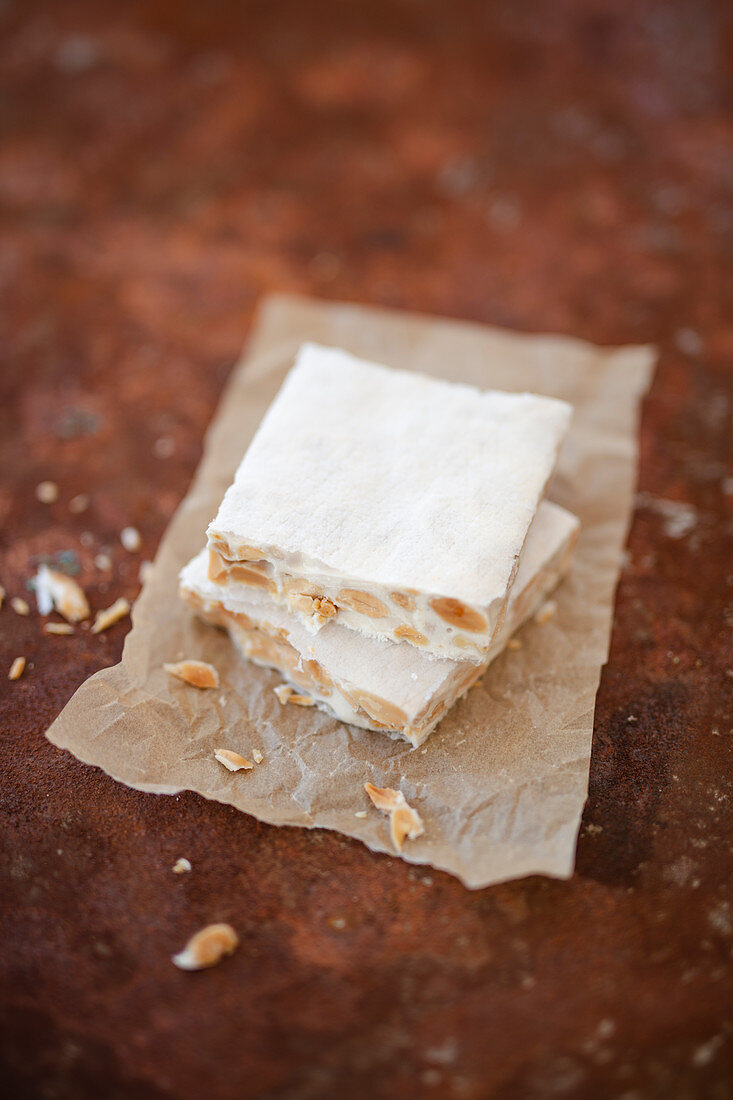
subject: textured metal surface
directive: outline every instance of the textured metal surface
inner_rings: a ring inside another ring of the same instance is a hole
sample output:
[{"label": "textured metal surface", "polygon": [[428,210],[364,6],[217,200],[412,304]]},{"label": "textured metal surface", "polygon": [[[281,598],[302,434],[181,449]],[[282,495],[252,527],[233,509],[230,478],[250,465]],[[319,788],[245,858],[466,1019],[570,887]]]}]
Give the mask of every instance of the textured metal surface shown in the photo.
[{"label": "textured metal surface", "polygon": [[[98,637],[46,638],[32,616],[0,610],[2,781],[0,1076],[5,1096],[54,1098],[349,1097],[715,1097],[731,1096],[730,719],[730,525],[732,128],[725,98],[730,72],[728,5],[699,0],[664,2],[333,3],[5,2],[0,7],[1,580],[11,596],[23,593],[36,556],[73,550],[94,605],[136,594],[139,559],[150,556],[195,467],[204,431],[260,294],[274,288],[400,306],[527,329],[572,332],[599,342],[658,341],[662,362],[642,422],[641,494],[619,594],[611,655],[598,698],[590,793],[572,882],[530,879],[472,894],[443,874],[420,872],[333,835],[268,827],[192,795],[166,799],[132,792],[48,745],[42,732],[88,674],[119,659],[127,622]],[[218,969],[198,976],[178,973],[168,959],[194,929],[213,919],[230,919],[243,937],[239,952]],[[128,523],[142,531],[142,554],[124,552],[117,534]],[[38,504],[33,487],[46,477],[60,484],[59,503]],[[3,672],[18,653],[31,665],[14,685]],[[67,502],[82,491],[92,498],[88,512],[72,515]],[[182,854],[194,863],[191,875],[172,876],[170,866]],[[114,568],[100,573],[93,559],[108,546]]]}]

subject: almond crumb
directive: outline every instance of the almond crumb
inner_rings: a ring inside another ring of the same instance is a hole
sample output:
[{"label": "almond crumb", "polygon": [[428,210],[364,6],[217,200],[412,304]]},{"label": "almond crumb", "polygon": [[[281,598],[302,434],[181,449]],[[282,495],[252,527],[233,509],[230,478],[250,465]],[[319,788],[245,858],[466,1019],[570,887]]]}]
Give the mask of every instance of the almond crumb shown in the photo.
[{"label": "almond crumb", "polygon": [[90,618],[90,609],[85,594],[77,582],[66,574],[50,569],[45,565],[41,565],[35,579],[36,598],[39,612],[43,615],[49,614],[54,608],[69,622],[77,622]]},{"label": "almond crumb", "polygon": [[365,819],[368,815],[367,811],[363,810],[361,811],[357,811],[354,816],[357,818],[361,819]]},{"label": "almond crumb", "polygon": [[59,495],[59,490],[57,484],[52,481],[47,480],[41,482],[36,486],[35,493],[37,500],[42,503],[49,504],[55,503],[58,499]]},{"label": "almond crumb", "polygon": [[97,612],[96,618],[91,630],[92,634],[97,634],[109,628],[130,612],[130,605],[126,598],[118,598],[108,609]]},{"label": "almond crumb", "polygon": [[172,867],[172,872],[178,875],[191,872],[192,866],[188,859],[180,857]]},{"label": "almond crumb", "polygon": [[253,763],[234,751],[223,748],[215,749],[214,755],[216,760],[222,764],[230,771],[235,772],[239,770],[250,770],[254,767]]},{"label": "almond crumb", "polygon": [[263,755],[260,750],[256,748],[252,750],[252,755],[254,760],[256,764],[260,764],[263,759]]},{"label": "almond crumb", "polygon": [[424,826],[418,813],[407,802],[401,791],[388,788],[378,788],[370,783],[365,783],[364,788],[376,808],[389,815],[391,836],[394,845],[397,851],[401,851],[405,838],[414,839],[424,834]]},{"label": "almond crumb", "polygon": [[307,707],[315,705],[315,700],[308,695],[296,693],[290,685],[282,684],[275,688],[274,692],[282,704],[291,703],[298,706]]},{"label": "almond crumb", "polygon": [[196,660],[183,660],[176,663],[166,663],[163,667],[166,672],[179,679],[198,688],[215,688],[219,686],[219,678],[217,670],[210,664]]},{"label": "almond crumb", "polygon": [[237,934],[229,924],[221,923],[209,925],[194,935],[187,943],[183,951],[172,957],[172,961],[179,969],[191,971],[207,968],[217,965],[224,957],[232,954],[237,947],[239,942]]},{"label": "almond crumb", "polygon": [[23,655],[15,658],[10,668],[8,675],[8,679],[14,681],[19,679],[25,670],[26,664],[26,659]]},{"label": "almond crumb", "polygon": [[30,607],[26,601],[20,597],[13,597],[10,601],[10,605],[12,608],[18,615],[25,616],[29,615],[30,611]]},{"label": "almond crumb", "polygon": [[73,624],[67,623],[48,622],[43,625],[44,633],[52,635],[73,635],[75,631]]},{"label": "almond crumb", "polygon": [[535,615],[535,622],[539,624],[543,624],[549,621],[555,614],[557,610],[557,603],[553,600],[547,600]]},{"label": "almond crumb", "polygon": [[522,648],[522,643],[520,639],[514,638],[510,638],[507,643],[507,649],[515,651]]},{"label": "almond crumb", "polygon": [[74,514],[79,514],[85,511],[89,505],[89,495],[82,493],[73,497],[70,501],[68,506],[70,511]]},{"label": "almond crumb", "polygon": [[288,702],[299,706],[306,707],[315,706],[315,701],[312,697],[302,694],[294,693],[289,696]]},{"label": "almond crumb", "polygon": [[139,531],[135,527],[128,526],[123,529],[120,534],[120,540],[124,548],[129,552],[133,553],[140,550],[142,542]]},{"label": "almond crumb", "polygon": [[104,572],[109,572],[112,568],[112,561],[109,555],[105,553],[98,553],[94,559],[94,564],[97,569]]}]

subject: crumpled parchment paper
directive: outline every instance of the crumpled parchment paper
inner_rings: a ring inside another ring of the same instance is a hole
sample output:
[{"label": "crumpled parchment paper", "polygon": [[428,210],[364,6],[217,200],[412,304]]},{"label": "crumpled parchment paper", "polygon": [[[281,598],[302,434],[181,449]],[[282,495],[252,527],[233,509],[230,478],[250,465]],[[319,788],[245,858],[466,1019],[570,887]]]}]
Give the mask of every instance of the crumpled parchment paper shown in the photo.
[{"label": "crumpled parchment paper", "polygon": [[[655,353],[649,347],[601,348],[566,337],[533,336],[402,313],[277,295],[265,300],[245,357],[235,369],[207,437],[205,453],[191,487],[164,536],[153,569],[136,604],[120,665],[98,672],[82,685],[46,734],[52,742],[130,786],[160,794],[189,789],[275,824],[334,829],[360,840],[374,851],[391,851],[388,819],[371,807],[362,785],[367,781],[401,789],[424,819],[425,836],[405,843],[403,859],[447,870],[473,888],[534,873],[566,878],[572,874],[577,834],[587,789],[596,690],[609,643],[615,587],[631,512],[636,469],[638,405],[651,380]],[[204,533],[256,427],[290,367],[300,343],[307,339],[343,348],[370,359],[488,388],[533,392],[567,399],[575,415],[548,495],[578,515],[583,523],[572,573],[556,592],[557,612],[547,623],[529,623],[520,633],[522,648],[501,654],[475,688],[445,718],[422,749],[338,723],[314,709],[280,705],[273,692],[279,677],[241,661],[224,633],[199,622],[177,597],[177,572],[204,543]],[[199,691],[167,676],[161,665],[185,656],[211,661],[221,673],[221,690]],[[252,771],[229,773],[213,757],[218,747],[232,748],[249,758],[259,748],[264,761]]]}]

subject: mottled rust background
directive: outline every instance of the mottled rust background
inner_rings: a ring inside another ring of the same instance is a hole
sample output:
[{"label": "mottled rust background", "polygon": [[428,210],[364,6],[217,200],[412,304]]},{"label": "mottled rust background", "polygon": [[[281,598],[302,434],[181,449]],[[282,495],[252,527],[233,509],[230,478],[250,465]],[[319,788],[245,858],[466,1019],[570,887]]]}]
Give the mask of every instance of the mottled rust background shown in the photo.
[{"label": "mottled rust background", "polygon": [[[530,879],[476,893],[330,834],[272,828],[190,794],[170,799],[131,792],[47,744],[42,733],[84,677],[119,658],[128,620],[101,637],[50,638],[6,605],[0,613],[2,784],[0,1081],[11,1098],[428,1098],[727,1097],[733,1093],[730,872],[731,584],[730,502],[733,186],[731,5],[708,0],[495,2],[125,2],[3,0],[0,6],[0,285],[2,377],[0,408],[0,579],[10,595],[23,594],[36,557],[70,551],[95,608],[138,592],[138,561],[150,557],[197,464],[204,431],[262,293],[273,289],[400,306],[530,330],[568,331],[598,342],[657,341],[662,361],[643,418],[640,498],[619,594],[612,650],[599,693],[589,799],[572,883]],[[181,975],[168,960],[195,928],[213,919],[229,919],[243,936],[240,952],[215,972]],[[143,553],[128,555],[116,538],[126,523],[140,527]],[[33,488],[44,477],[59,482],[59,503],[38,504]],[[31,662],[24,678],[11,685],[4,672],[17,653]],[[194,873],[176,878],[169,868],[180,854],[192,859]],[[89,493],[89,511],[71,515],[70,497]],[[93,565],[109,547],[111,574]]]}]

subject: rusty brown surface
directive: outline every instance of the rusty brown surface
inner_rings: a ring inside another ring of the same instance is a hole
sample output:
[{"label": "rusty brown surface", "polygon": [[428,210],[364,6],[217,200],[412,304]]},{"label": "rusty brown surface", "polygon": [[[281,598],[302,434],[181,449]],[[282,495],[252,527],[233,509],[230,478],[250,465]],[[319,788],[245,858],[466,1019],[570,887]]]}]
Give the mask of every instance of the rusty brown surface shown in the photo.
[{"label": "rusty brown surface", "polygon": [[[2,778],[0,1085],[17,1098],[378,1098],[729,1097],[732,1067],[730,848],[731,583],[730,502],[732,148],[730,6],[703,0],[656,2],[341,3],[5,2],[0,5],[0,345],[2,357],[0,416],[0,579],[10,595],[23,594],[37,557],[73,550],[94,608],[138,592],[138,563],[151,555],[200,457],[202,436],[261,294],[273,289],[406,307],[524,329],[569,332],[600,342],[658,342],[661,366],[643,414],[641,492],[618,598],[611,656],[598,695],[591,780],[573,881],[531,879],[472,893],[444,874],[420,872],[332,834],[273,828],[195,796],[155,797],[128,790],[47,744],[43,731],[84,678],[119,658],[128,619],[101,636],[44,637],[37,617],[0,610]],[[216,971],[182,975],[168,961],[193,930],[212,920],[231,921],[242,947]],[[123,551],[117,533],[129,523],[142,531],[142,554]],[[33,489],[45,477],[59,482],[59,503],[38,504]],[[19,653],[30,661],[22,680],[10,684],[3,671]],[[68,500],[82,491],[92,498],[87,513],[70,514]],[[108,546],[113,568],[102,574],[93,559]],[[191,875],[170,874],[178,856],[192,860]]]}]

